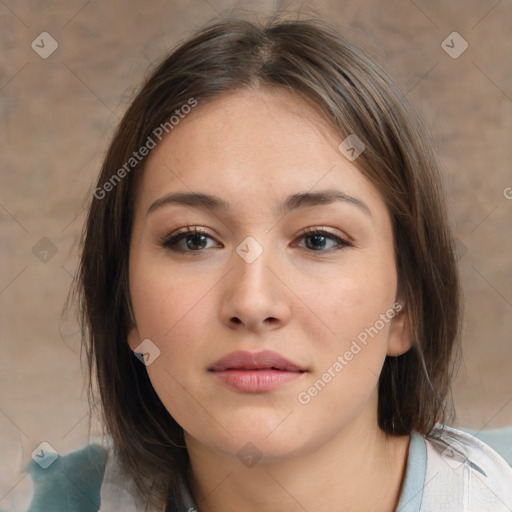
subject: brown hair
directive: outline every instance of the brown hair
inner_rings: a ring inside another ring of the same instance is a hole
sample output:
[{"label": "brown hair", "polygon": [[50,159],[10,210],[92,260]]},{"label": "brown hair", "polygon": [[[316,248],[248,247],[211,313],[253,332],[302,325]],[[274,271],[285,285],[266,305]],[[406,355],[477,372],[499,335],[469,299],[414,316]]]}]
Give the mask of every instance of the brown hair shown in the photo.
[{"label": "brown hair", "polygon": [[[398,295],[409,316],[414,339],[413,349],[398,357],[387,357],[380,377],[378,415],[380,429],[390,434],[407,434],[414,430],[427,435],[438,421],[445,421],[445,404],[450,385],[452,353],[460,333],[461,306],[459,280],[437,163],[427,131],[399,88],[382,68],[351,42],[347,41],[336,27],[319,20],[282,20],[275,18],[262,24],[236,18],[212,23],[176,48],[153,72],[131,104],[118,127],[103,164],[95,193],[83,234],[83,249],[78,276],[85,347],[92,381],[95,369],[106,427],[121,460],[147,498],[160,504],[174,494],[179,474],[186,468],[187,457],[182,430],[164,407],[153,388],[144,366],[132,353],[126,340],[132,321],[128,281],[128,263],[137,177],[143,170],[144,160],[130,168],[125,165],[160,124],[193,98],[200,104],[230,92],[245,88],[284,88],[311,102],[339,135],[340,142],[354,133],[367,147],[354,163],[381,193],[393,221],[398,279]],[[125,164],[123,178],[112,183],[112,177]],[[113,187],[104,187],[109,180]]]}]

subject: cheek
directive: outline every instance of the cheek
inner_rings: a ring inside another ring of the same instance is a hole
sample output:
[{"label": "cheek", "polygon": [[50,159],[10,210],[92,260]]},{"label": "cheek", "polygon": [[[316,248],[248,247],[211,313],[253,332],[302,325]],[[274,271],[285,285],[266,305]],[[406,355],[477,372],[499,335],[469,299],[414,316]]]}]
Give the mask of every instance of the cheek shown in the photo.
[{"label": "cheek", "polygon": [[204,386],[204,381],[207,362],[213,359],[210,351],[215,345],[215,339],[205,338],[205,333],[211,332],[211,309],[214,305],[208,297],[202,297],[190,292],[188,295],[167,296],[165,300],[160,301],[159,306],[150,311],[146,308],[142,322],[148,331],[158,333],[154,339],[160,350],[160,356],[147,369],[150,380],[157,394],[171,416],[187,431],[194,432],[199,425],[208,425],[212,422],[208,406],[215,398],[210,390]]},{"label": "cheek", "polygon": [[193,330],[201,331],[201,323],[206,323],[211,320],[205,317],[204,310],[205,306],[211,307],[208,292],[214,285],[213,277],[204,276],[199,278],[185,271],[178,271],[170,265],[147,264],[143,272],[133,272],[130,290],[138,328],[141,337],[148,337],[158,343],[166,344],[169,338],[176,338],[176,332],[186,330],[186,339],[194,339]]},{"label": "cheek", "polygon": [[376,391],[379,377],[386,356],[390,326],[393,316],[391,308],[394,302],[394,289],[384,291],[371,286],[361,286],[361,282],[355,278],[352,282],[347,280],[330,295],[339,298],[335,301],[322,299],[325,307],[325,318],[335,333],[315,338],[310,334],[311,340],[317,345],[315,371],[304,384],[295,398],[295,408],[300,416],[305,418],[306,424],[311,431],[312,425],[322,425],[321,430],[328,433],[336,431],[366,408]]},{"label": "cheek", "polygon": [[393,257],[382,255],[359,265],[351,265],[350,274],[338,276],[319,292],[311,296],[310,308],[317,313],[319,319],[313,323],[304,321],[303,327],[306,331],[311,342],[316,345],[316,373],[308,383],[309,387],[304,388],[304,400],[297,400],[302,404],[315,401],[315,407],[329,407],[336,404],[357,408],[364,404],[375,388],[386,355],[391,321],[394,315],[392,308],[396,298],[396,274]]},{"label": "cheek", "polygon": [[212,321],[215,310],[215,296],[212,292],[217,279],[211,273],[199,276],[194,272],[178,269],[174,266],[152,261],[132,272],[130,278],[130,292],[140,338],[149,338],[157,345],[170,363],[177,364],[183,360],[194,359],[194,353],[199,350],[199,343],[206,333],[212,330]]},{"label": "cheek", "polygon": [[190,407],[190,396],[186,392],[194,393],[194,389],[205,367],[205,361],[212,361],[208,351],[215,343],[204,344],[205,334],[212,331],[213,294],[208,294],[214,283],[175,272],[171,273],[154,265],[147,265],[144,272],[133,273],[131,281],[131,295],[140,340],[134,340],[131,344],[137,344],[144,339],[150,339],[160,350],[160,356],[147,367],[148,374],[155,390],[171,414],[179,422],[179,415],[174,414]]},{"label": "cheek", "polygon": [[[318,329],[316,339],[323,340],[323,344],[337,351],[341,350],[352,340],[362,333],[373,326],[394,303],[396,295],[396,274],[393,258],[379,258],[375,257],[349,266],[346,272],[342,270],[324,280],[322,286],[313,293],[305,286],[299,295],[305,298],[304,303],[315,315],[310,315],[310,320],[316,315],[314,322],[304,321],[304,326],[313,337],[314,328]],[[377,329],[387,336],[388,323],[384,329],[379,321]]]}]

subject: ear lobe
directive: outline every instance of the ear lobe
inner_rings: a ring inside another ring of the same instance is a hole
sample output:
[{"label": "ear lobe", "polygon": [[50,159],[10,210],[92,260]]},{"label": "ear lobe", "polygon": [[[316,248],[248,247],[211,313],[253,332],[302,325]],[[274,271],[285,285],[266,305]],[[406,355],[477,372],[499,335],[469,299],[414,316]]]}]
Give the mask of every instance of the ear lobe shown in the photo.
[{"label": "ear lobe", "polygon": [[134,351],[136,347],[140,346],[140,335],[138,330],[136,326],[132,325],[129,330],[128,335],[128,343],[131,350]]},{"label": "ear lobe", "polygon": [[412,346],[412,333],[411,331],[409,317],[405,308],[392,319],[388,341],[387,356],[396,357],[401,355],[408,351]]}]

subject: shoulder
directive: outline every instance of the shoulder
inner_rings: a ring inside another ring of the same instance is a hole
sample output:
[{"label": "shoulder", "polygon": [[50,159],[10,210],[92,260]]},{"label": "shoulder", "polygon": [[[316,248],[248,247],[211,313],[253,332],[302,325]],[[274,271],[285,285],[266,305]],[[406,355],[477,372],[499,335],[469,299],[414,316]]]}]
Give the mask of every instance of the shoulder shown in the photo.
[{"label": "shoulder", "polygon": [[496,451],[476,437],[466,432],[446,426],[438,426],[425,440],[427,460],[425,479],[425,490],[421,510],[427,511],[435,510],[468,510],[475,512],[491,512],[510,511],[512,507],[512,468]]},{"label": "shoulder", "polygon": [[106,458],[106,449],[98,444],[91,444],[82,449],[63,456],[56,454],[45,454],[42,449],[40,458],[37,462],[37,457],[29,464],[28,469],[33,481],[34,490],[33,497],[28,512],[98,512],[100,505],[100,491],[104,475]]},{"label": "shoulder", "polygon": [[164,512],[148,506],[147,502],[140,494],[134,482],[124,470],[111,444],[108,440],[105,445],[91,444],[80,450],[62,456],[53,452],[42,450],[41,459],[36,462],[37,456],[27,467],[33,482],[33,495],[31,503],[26,512],[99,512],[101,506],[101,512],[138,512],[142,511],[155,512]]}]

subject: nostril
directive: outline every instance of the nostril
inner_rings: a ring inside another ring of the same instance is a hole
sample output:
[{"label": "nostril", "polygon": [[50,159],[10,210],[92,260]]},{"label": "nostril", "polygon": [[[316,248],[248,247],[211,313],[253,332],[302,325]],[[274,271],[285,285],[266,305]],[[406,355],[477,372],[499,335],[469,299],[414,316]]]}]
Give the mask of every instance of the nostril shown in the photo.
[{"label": "nostril", "polygon": [[[271,324],[278,323],[278,319],[274,317],[269,317],[264,320],[264,323],[269,323]],[[241,324],[243,323],[241,319],[237,317],[232,317],[231,320],[232,323],[237,324]]]}]

